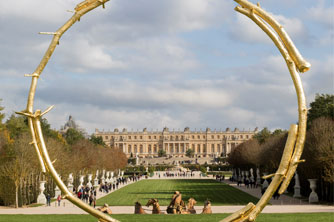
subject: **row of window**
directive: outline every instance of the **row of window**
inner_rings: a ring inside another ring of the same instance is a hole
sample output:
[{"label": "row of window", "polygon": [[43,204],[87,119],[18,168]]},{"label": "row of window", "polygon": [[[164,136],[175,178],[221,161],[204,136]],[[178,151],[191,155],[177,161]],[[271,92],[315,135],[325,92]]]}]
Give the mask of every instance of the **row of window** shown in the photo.
[{"label": "row of window", "polygon": [[[128,150],[127,150],[129,154],[132,153],[139,153],[143,153],[143,145],[139,145],[139,150],[137,145],[133,145],[133,147],[132,149],[132,145],[128,145]],[[176,153],[180,153],[178,152],[184,153],[185,151],[185,147],[177,147],[179,146],[173,147],[169,147],[169,151],[167,146],[166,146],[165,148],[167,153],[174,153],[174,150]],[[213,144],[211,144],[211,153],[217,153],[215,152],[221,153],[221,151],[227,152],[226,151],[226,149],[225,145],[222,146],[222,150],[220,144],[217,144],[217,148],[215,150],[215,145]],[[152,151],[155,153],[159,152],[158,151],[158,146],[156,145],[150,146],[152,145],[148,145],[148,153],[152,153]],[[199,143],[197,146],[197,153],[202,153],[200,152],[206,153],[207,151],[207,149],[206,144],[203,144],[203,148],[201,150],[201,146]],[[196,152],[196,148],[195,144],[192,144],[192,150]],[[159,149],[162,149],[162,145],[159,145]]]},{"label": "row of window", "polygon": [[[243,135],[237,136],[231,135],[233,136],[225,136],[225,135],[221,138],[227,139],[249,139],[250,137],[250,135],[245,135],[245,138]],[[170,136],[170,139],[173,140],[184,140],[184,136]],[[217,135],[215,138],[215,135],[211,135],[211,139],[221,139],[220,135]],[[143,136],[133,136],[134,139],[143,139]],[[157,136],[148,136],[148,139],[157,139]],[[107,140],[109,139],[109,136],[105,136],[104,139]],[[197,135],[197,139],[201,139],[201,136],[199,135]],[[206,136],[204,135],[202,135],[202,139],[206,139]],[[192,135],[191,138],[194,139],[195,139],[195,135]],[[128,136],[128,139],[132,139],[132,136]],[[115,137],[111,136],[110,137],[111,140]],[[162,136],[159,136],[160,141],[162,138]],[[168,135],[165,139],[169,139]],[[121,140],[122,139],[125,137],[121,136]]]}]

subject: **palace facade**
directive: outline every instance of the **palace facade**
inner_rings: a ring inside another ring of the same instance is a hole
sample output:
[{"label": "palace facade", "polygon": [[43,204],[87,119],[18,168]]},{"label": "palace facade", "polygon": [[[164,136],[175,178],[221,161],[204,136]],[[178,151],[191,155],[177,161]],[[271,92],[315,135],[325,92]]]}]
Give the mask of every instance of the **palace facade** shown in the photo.
[{"label": "palace facade", "polygon": [[146,127],[142,131],[132,132],[128,132],[126,128],[121,131],[117,129],[108,132],[95,130],[95,136],[101,136],[106,144],[114,148],[120,148],[128,157],[136,155],[140,157],[157,157],[159,150],[164,150],[168,156],[185,156],[187,149],[193,149],[196,157],[208,156],[212,156],[212,157],[220,155],[221,153],[225,156],[230,153],[232,149],[238,145],[252,138],[254,134],[258,132],[257,128],[253,131],[240,131],[236,128],[232,131],[228,128],[224,131],[211,131],[209,127],[204,131],[192,131],[187,127],[182,131],[171,131],[166,127],[161,131],[147,131]]}]

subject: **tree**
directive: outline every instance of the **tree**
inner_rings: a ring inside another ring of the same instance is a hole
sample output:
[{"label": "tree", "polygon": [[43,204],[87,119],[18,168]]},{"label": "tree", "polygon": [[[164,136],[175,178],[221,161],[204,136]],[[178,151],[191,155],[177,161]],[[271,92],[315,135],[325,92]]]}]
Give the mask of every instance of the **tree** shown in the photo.
[{"label": "tree", "polygon": [[6,129],[9,131],[10,137],[15,139],[24,133],[28,132],[29,130],[27,122],[27,118],[24,116],[19,116],[12,114],[8,120],[6,122]]},{"label": "tree", "polygon": [[[1,113],[2,110],[3,112],[4,108],[5,107],[0,106],[0,126],[0,130],[4,129],[3,128],[3,123],[2,122],[5,116],[5,114],[3,113]],[[0,103],[2,100],[3,99],[0,99]]]},{"label": "tree", "polygon": [[263,144],[266,140],[267,139],[271,136],[271,134],[270,130],[266,127],[265,128],[253,136],[253,138],[257,139],[260,144]]},{"label": "tree", "polygon": [[303,171],[305,175],[309,178],[317,178],[321,175],[324,180],[330,183],[334,183],[334,141],[333,137],[334,133],[334,120],[328,117],[321,117],[312,121],[311,128],[308,130],[305,145],[305,149],[301,158],[305,158],[306,162],[300,166]]},{"label": "tree", "polygon": [[166,152],[164,150],[160,149],[158,152],[158,156],[161,157],[166,156]]},{"label": "tree", "polygon": [[105,146],[106,145],[103,140],[102,136],[97,136],[97,137],[93,134],[92,134],[89,140],[93,143],[97,145],[101,145]]},{"label": "tree", "polygon": [[38,166],[36,156],[33,148],[29,146],[30,136],[26,133],[21,135],[15,140],[14,144],[8,146],[6,151],[8,153],[2,158],[0,166],[0,176],[7,179],[7,185],[13,183],[15,187],[15,207],[17,208],[19,205],[18,199],[19,193],[19,188],[20,184],[24,178],[28,176],[31,172],[36,171]]},{"label": "tree", "polygon": [[194,157],[194,153],[195,153],[193,149],[187,149],[186,152],[186,156],[189,157]]},{"label": "tree", "polygon": [[50,137],[55,139],[59,139],[61,138],[61,134],[55,130],[52,130],[51,127],[46,118],[41,118],[41,126],[44,137]]},{"label": "tree", "polygon": [[69,145],[73,145],[74,144],[80,140],[84,139],[84,138],[83,134],[79,131],[73,128],[69,128],[64,135],[66,141]]},{"label": "tree", "polygon": [[288,133],[280,133],[282,134],[277,134],[270,137],[261,145],[261,149],[259,155],[259,161],[261,166],[269,173],[275,172],[279,166],[284,149]]},{"label": "tree", "polygon": [[310,103],[310,108],[308,112],[308,127],[310,128],[311,125],[313,121],[314,120],[320,117],[328,117],[334,120],[334,95],[324,94],[316,94],[315,99],[316,100]]}]

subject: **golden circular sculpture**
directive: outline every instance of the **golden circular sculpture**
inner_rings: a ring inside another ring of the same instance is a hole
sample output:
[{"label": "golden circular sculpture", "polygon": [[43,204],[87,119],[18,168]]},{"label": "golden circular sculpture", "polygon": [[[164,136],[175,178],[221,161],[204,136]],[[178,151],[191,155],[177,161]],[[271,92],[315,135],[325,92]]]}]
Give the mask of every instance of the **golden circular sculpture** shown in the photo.
[{"label": "golden circular sculpture", "polygon": [[[275,173],[267,176],[265,178],[273,177],[272,181],[266,191],[256,205],[250,203],[245,207],[222,220],[222,222],[246,222],[255,221],[256,218],[267,204],[278,188],[279,195],[284,192],[288,186],[294,174],[299,163],[304,161],[300,160],[303,149],[305,140],[307,115],[306,100],[299,74],[308,71],[311,65],[303,58],[282,26],[269,14],[260,7],[259,3],[256,5],[251,3],[246,0],[235,0],[239,5],[234,9],[248,17],[258,25],[271,39],[279,50],[286,63],[295,87],[298,103],[298,125],[294,124],[290,126],[289,133],[281,160],[279,167]],[[95,217],[101,222],[116,222],[117,220],[93,208],[74,196],[67,188],[58,175],[51,161],[45,144],[41,127],[40,118],[52,109],[53,105],[45,111],[37,110],[34,112],[33,105],[38,79],[48,62],[56,47],[59,43],[61,37],[75,22],[80,21],[81,16],[100,6],[104,6],[109,0],[85,0],[77,5],[74,10],[74,15],[61,27],[55,32],[40,34],[52,34],[53,38],[44,56],[35,71],[32,74],[24,75],[32,78],[26,109],[16,114],[27,116],[32,138],[31,146],[33,145],[38,155],[40,165],[42,173],[49,173],[53,178],[58,186],[62,191],[63,197],[90,214]]]}]

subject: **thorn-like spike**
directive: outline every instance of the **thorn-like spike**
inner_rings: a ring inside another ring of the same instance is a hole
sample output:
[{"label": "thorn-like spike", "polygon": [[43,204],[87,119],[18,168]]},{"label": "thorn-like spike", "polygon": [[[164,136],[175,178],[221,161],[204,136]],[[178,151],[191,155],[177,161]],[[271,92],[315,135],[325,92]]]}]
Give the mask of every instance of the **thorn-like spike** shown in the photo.
[{"label": "thorn-like spike", "polygon": [[259,2],[257,2],[257,6],[260,7],[261,7]]},{"label": "thorn-like spike", "polygon": [[[42,116],[44,115],[54,108],[54,105],[53,105],[48,108],[42,113],[39,115]],[[37,111],[36,110],[36,112],[37,112]]]},{"label": "thorn-like spike", "polygon": [[54,164],[57,160],[56,158],[53,162],[52,160],[52,164]]},{"label": "thorn-like spike", "polygon": [[33,114],[29,113],[26,112],[26,110],[22,110],[24,111],[15,112],[16,114],[25,116],[29,117],[33,117]]},{"label": "thorn-like spike", "polygon": [[300,160],[296,162],[295,163],[296,166],[297,164],[307,162],[305,161],[307,160],[304,159]]},{"label": "thorn-like spike", "polygon": [[39,75],[36,73],[32,73],[34,74],[26,74],[23,76],[28,77],[37,77],[38,79]]},{"label": "thorn-like spike", "polygon": [[72,10],[67,10],[65,11],[72,13],[76,13]]},{"label": "thorn-like spike", "polygon": [[271,178],[275,176],[275,174],[271,174],[269,175],[263,176],[262,179],[267,179]]},{"label": "thorn-like spike", "polygon": [[59,32],[39,32],[39,34],[48,35],[59,35]]}]

